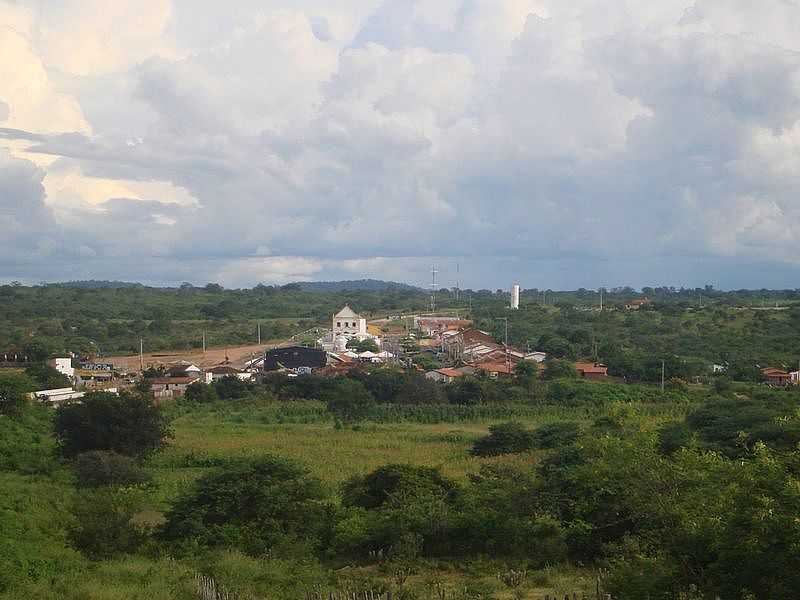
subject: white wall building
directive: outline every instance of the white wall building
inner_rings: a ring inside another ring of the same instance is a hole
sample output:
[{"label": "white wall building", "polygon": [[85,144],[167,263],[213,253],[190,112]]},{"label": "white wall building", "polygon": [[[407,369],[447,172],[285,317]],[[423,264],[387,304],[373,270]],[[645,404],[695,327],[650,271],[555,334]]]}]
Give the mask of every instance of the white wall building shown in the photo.
[{"label": "white wall building", "polygon": [[75,375],[75,370],[72,365],[72,358],[55,358],[50,361],[50,365],[54,368],[60,373],[72,379]]},{"label": "white wall building", "polygon": [[381,341],[380,338],[369,333],[366,319],[354,311],[347,305],[332,317],[331,332],[327,334],[317,341],[324,351],[331,352],[344,352],[349,341],[353,339],[361,340],[368,339],[373,339],[380,348]]},{"label": "white wall building", "polygon": [[332,331],[334,336],[343,335],[350,337],[355,336],[368,336],[366,319],[360,316],[347,305],[332,317]]}]

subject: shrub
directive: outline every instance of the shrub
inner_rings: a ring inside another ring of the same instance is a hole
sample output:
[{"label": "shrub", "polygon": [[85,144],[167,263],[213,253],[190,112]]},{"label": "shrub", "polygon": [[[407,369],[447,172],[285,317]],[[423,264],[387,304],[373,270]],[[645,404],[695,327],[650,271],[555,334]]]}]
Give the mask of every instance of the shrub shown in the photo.
[{"label": "shrub", "polygon": [[231,465],[222,471],[216,471],[203,477],[177,501],[169,512],[161,533],[162,538],[188,546],[213,546],[234,547],[254,556],[262,555],[275,545],[296,538],[304,538],[315,544],[319,543],[327,527],[329,510],[325,503],[322,484],[295,462],[277,456],[267,456],[261,459]]},{"label": "shrub", "polygon": [[56,412],[54,428],[63,456],[72,457],[91,450],[109,450],[141,460],[161,449],[170,433],[166,419],[159,409],[144,395],[122,392],[118,395],[105,392],[94,392],[86,395],[80,403],[61,405]]},{"label": "shrub", "polygon": [[494,456],[504,454],[511,454],[524,452],[530,450],[534,447],[534,437],[532,432],[528,430],[520,422],[508,422],[488,427],[491,434],[476,441],[473,446],[471,453],[476,456]]},{"label": "shrub", "polygon": [[360,381],[347,378],[339,378],[333,385],[324,390],[321,399],[326,402],[329,411],[346,423],[354,423],[365,419],[375,404],[375,400]]},{"label": "shrub", "polygon": [[0,374],[0,415],[17,416],[21,414],[26,402],[25,394],[35,389],[36,385],[30,378],[25,375],[11,374]]},{"label": "shrub", "polygon": [[127,493],[106,489],[100,490],[87,490],[77,496],[73,510],[77,523],[69,531],[69,539],[73,546],[91,559],[97,560],[111,557],[118,554],[132,552],[139,548],[146,536],[144,531],[133,522],[133,517],[137,511],[138,506],[134,498]]},{"label": "shrub", "polygon": [[357,476],[350,479],[343,485],[343,494],[342,503],[346,506],[374,509],[382,506],[393,498],[399,497],[409,492],[441,492],[451,498],[456,490],[456,484],[443,476],[436,468],[403,464],[391,464],[379,468],[364,476]]},{"label": "shrub", "polygon": [[542,379],[551,380],[569,378],[577,378],[578,376],[577,372],[572,364],[563,360],[553,359],[546,361]]},{"label": "shrub", "polygon": [[215,387],[201,382],[195,382],[187,387],[184,396],[185,399],[190,402],[201,403],[211,403],[217,401],[219,398]]},{"label": "shrub", "polygon": [[561,421],[542,425],[534,431],[532,435],[534,448],[549,449],[565,446],[574,443],[578,438],[580,433],[579,424],[569,421]]},{"label": "shrub", "polygon": [[213,386],[217,396],[221,399],[225,400],[230,399],[237,399],[245,397],[249,390],[247,383],[234,376],[226,376],[214,383]]},{"label": "shrub", "polygon": [[80,487],[97,487],[109,485],[116,485],[120,486],[144,484],[149,482],[151,478],[132,458],[118,454],[112,451],[95,450],[78,455],[73,463],[73,467]]}]

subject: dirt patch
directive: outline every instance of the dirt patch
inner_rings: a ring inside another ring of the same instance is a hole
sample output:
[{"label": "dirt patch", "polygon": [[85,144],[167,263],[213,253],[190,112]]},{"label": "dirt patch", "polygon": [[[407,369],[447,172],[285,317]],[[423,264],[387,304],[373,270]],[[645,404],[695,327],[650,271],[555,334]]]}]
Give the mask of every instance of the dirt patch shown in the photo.
[{"label": "dirt patch", "polygon": [[[173,363],[181,361],[188,361],[200,367],[210,367],[227,362],[235,367],[241,367],[252,358],[260,355],[266,350],[287,344],[287,340],[271,340],[260,345],[254,345],[208,348],[204,354],[202,350],[177,351],[171,352],[162,350],[154,353],[145,353],[143,357],[144,367],[167,365]],[[138,354],[128,356],[110,357],[106,359],[119,369],[129,371],[138,371],[140,367],[140,358]]]}]

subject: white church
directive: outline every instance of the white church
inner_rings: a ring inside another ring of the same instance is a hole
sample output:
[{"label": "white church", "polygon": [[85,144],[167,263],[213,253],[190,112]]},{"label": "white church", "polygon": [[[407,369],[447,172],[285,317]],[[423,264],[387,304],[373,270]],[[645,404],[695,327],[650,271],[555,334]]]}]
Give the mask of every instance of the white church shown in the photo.
[{"label": "white church", "polygon": [[365,339],[373,339],[379,347],[381,339],[370,334],[367,329],[367,320],[347,305],[337,313],[333,315],[331,325],[331,332],[322,338],[319,342],[324,350],[331,352],[345,352],[348,342],[353,339],[361,341]]}]

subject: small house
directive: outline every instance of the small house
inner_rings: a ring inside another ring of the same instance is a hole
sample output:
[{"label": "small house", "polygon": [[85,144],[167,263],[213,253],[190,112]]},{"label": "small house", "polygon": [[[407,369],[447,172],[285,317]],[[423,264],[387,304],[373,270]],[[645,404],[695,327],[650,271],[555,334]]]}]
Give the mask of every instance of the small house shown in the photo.
[{"label": "small house", "polygon": [[762,376],[767,384],[776,387],[784,387],[792,382],[792,377],[790,373],[781,369],[769,367],[761,370]]},{"label": "small house", "polygon": [[587,363],[580,362],[575,364],[575,369],[581,377],[591,380],[603,379],[608,377],[608,370],[607,366],[600,363],[591,362]]},{"label": "small house", "polygon": [[425,378],[442,383],[451,383],[457,379],[464,376],[466,374],[459,370],[451,368],[440,368],[442,369],[433,370],[426,373]]}]

